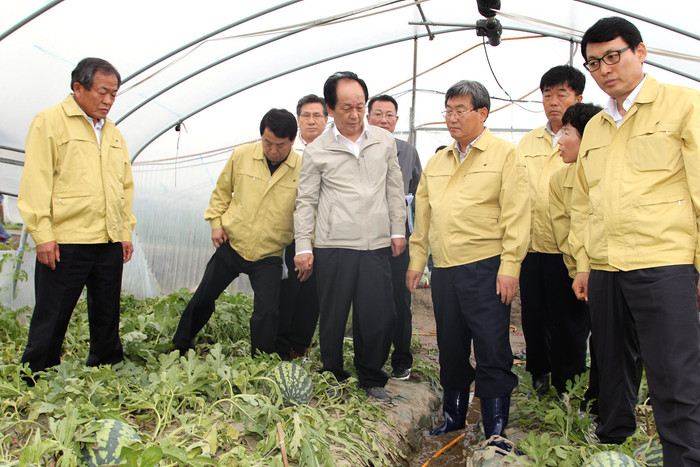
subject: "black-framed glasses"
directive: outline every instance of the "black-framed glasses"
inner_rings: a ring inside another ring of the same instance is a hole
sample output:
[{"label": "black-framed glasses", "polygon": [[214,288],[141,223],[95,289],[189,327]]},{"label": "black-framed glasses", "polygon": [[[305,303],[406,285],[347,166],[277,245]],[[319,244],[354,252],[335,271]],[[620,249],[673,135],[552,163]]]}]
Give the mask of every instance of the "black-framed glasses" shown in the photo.
[{"label": "black-framed glasses", "polygon": [[631,45],[626,47],[615,51],[607,52],[603,57],[599,58],[589,59],[583,64],[586,69],[591,72],[597,71],[600,67],[601,61],[609,65],[613,65],[619,62],[621,58],[621,53],[631,48]]},{"label": "black-framed glasses", "polygon": [[456,110],[458,111],[446,110],[440,113],[445,119],[450,118],[453,116],[455,116],[459,119],[465,118],[468,113],[471,112],[475,112],[478,110],[474,109],[469,109],[471,110]]}]

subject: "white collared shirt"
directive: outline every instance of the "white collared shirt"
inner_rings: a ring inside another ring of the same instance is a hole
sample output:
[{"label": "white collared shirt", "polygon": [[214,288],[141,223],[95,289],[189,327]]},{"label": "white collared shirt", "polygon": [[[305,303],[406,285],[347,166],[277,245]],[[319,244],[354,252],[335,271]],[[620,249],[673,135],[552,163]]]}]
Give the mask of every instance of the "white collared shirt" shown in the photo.
[{"label": "white collared shirt", "polygon": [[332,130],[334,135],[337,142],[345,146],[359,159],[360,152],[362,144],[365,138],[369,136],[369,131],[363,122],[363,129],[359,137],[355,142],[346,137],[341,134],[338,130],[335,124],[332,125]]},{"label": "white collared shirt", "polygon": [[[619,127],[624,117],[619,111],[617,105],[617,100],[611,97],[610,97],[604,109],[604,111],[610,115],[614,120],[617,126]],[[647,75],[644,73],[644,78],[629,95],[622,104],[623,109],[627,112],[635,102],[646,80]]]},{"label": "white collared shirt", "polygon": [[93,128],[99,145],[101,142],[101,135],[105,120],[101,119],[96,122],[95,123],[94,119],[87,115],[83,109],[78,106],[81,110]]},{"label": "white collared shirt", "polygon": [[550,121],[546,121],[548,122],[545,125],[545,129],[552,137],[552,148],[554,148],[557,144],[559,140],[563,133],[562,129],[561,129],[556,133],[553,132]]}]

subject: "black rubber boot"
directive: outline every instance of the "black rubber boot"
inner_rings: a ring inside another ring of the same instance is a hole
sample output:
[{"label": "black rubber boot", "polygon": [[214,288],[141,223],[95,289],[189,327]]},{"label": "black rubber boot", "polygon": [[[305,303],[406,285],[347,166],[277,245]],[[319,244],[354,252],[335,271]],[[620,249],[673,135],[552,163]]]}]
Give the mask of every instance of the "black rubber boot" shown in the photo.
[{"label": "black rubber boot", "polygon": [[[495,435],[505,438],[505,430],[508,424],[510,400],[510,396],[498,398],[481,398],[481,412],[485,436],[486,440]],[[503,441],[491,441],[488,446],[495,446],[509,452],[514,448],[511,445]],[[515,449],[514,453],[518,455],[522,455],[521,451]]]},{"label": "black rubber boot", "polygon": [[541,397],[545,396],[548,393],[550,385],[550,373],[546,373],[537,377],[533,377],[532,384],[536,394]]},{"label": "black rubber boot", "polygon": [[446,390],[444,393],[443,407],[444,423],[429,432],[429,436],[435,436],[457,430],[465,429],[466,418],[469,402],[469,391],[465,389],[463,390]]}]

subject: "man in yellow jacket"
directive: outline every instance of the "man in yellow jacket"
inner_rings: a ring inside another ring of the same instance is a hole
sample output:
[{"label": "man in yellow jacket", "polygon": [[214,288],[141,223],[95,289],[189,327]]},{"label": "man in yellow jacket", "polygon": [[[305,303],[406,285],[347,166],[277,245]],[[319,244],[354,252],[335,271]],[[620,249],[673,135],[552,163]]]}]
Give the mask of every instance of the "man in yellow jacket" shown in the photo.
[{"label": "man in yellow jacket", "polygon": [[[576,261],[572,254],[569,241],[571,210],[571,201],[577,158],[582,136],[587,122],[596,114],[603,109],[599,106],[589,103],[578,103],[569,107],[562,117],[562,134],[559,140],[560,155],[563,162],[567,165],[551,176],[549,208],[552,221],[553,233],[567,269],[570,279],[574,278],[576,274]],[[598,370],[595,353],[591,352],[590,367],[588,386],[583,399],[583,408],[588,408],[594,416],[598,416]],[[586,329],[590,328],[590,313],[585,301],[579,301],[585,310],[587,320]],[[591,333],[589,337],[589,348],[593,348],[594,337]]]},{"label": "man in yellow jacket", "polygon": [[133,250],[131,234],[136,222],[132,209],[134,188],[127,148],[120,132],[106,117],[114,101],[121,82],[120,74],[109,62],[96,58],[87,58],[80,61],[72,73],[71,86],[73,93],[62,102],[39,113],[32,122],[27,136],[25,164],[20,184],[18,206],[27,230],[36,244],[37,260],[35,276],[36,302],[31,321],[27,345],[22,360],[35,372],[59,364],[64,336],[73,310],[83,290],[87,286],[88,315],[90,320],[90,349],[86,365],[113,364],[123,360],[123,352],[119,334],[120,295],[123,264],[130,260]]},{"label": "man in yellow jacket", "polygon": [[194,338],[208,321],[215,309],[215,300],[241,272],[249,275],[254,294],[254,309],[250,320],[251,350],[253,357],[257,351],[274,353],[277,332],[280,282],[282,275],[282,256],[285,246],[290,244],[293,238],[293,216],[301,158],[292,148],[298,128],[294,116],[286,110],[272,109],[263,116],[260,125],[261,142],[239,146],[233,152],[219,177],[204,216],[212,228],[211,238],[216,250],[206,267],[201,283],[184,311],[173,339],[174,349],[182,354],[194,346]]},{"label": "man in yellow jacket", "polygon": [[[496,435],[503,436],[508,420],[510,395],[518,380],[511,369],[513,359],[509,340],[510,305],[517,292],[521,262],[526,254],[529,237],[530,206],[527,170],[521,154],[514,145],[494,136],[484,124],[490,110],[490,99],[487,89],[478,82],[464,80],[455,84],[446,93],[444,114],[449,131],[455,142],[432,157],[425,168],[417,189],[415,228],[410,240],[410,261],[406,279],[407,286],[413,294],[427,262],[429,245],[433,256],[432,293],[440,355],[440,378],[444,393],[443,410],[445,422],[430,433],[436,435],[464,428],[471,384],[475,381],[475,395],[480,398],[482,416],[486,438]],[[472,340],[474,345],[476,369],[469,362]],[[500,448],[510,449],[504,442],[496,442]]]},{"label": "man in yellow jacket", "polygon": [[572,280],[569,276],[556,242],[549,207],[549,189],[551,176],[565,166],[561,159],[558,141],[562,134],[562,116],[570,106],[582,100],[582,94],[585,87],[585,77],[582,72],[571,66],[561,65],[550,69],[541,77],[540,86],[547,123],[527,133],[518,145],[527,165],[530,182],[531,204],[531,234],[529,250],[522,264],[520,287],[523,331],[526,343],[527,360],[526,369],[531,375],[534,390],[539,395],[544,395],[549,389],[550,373],[552,384],[558,393],[566,392],[566,383],[586,371],[586,341],[589,330],[588,315],[583,303],[577,299],[571,289]]},{"label": "man in yellow jacket", "polygon": [[700,262],[700,93],[691,89],[661,84],[642,71],[647,51],[637,27],[625,19],[612,17],[599,20],[583,36],[581,49],[592,78],[611,97],[604,110],[589,121],[582,139],[572,197],[570,244],[578,266],[573,290],[582,298],[587,298],[590,306],[594,347],[600,372],[599,421],[596,432],[602,442],[621,443],[636,430],[634,414],[641,374],[639,364],[644,363],[656,423],[662,443],[665,465],[700,466],[700,322],[698,318],[698,269]]}]

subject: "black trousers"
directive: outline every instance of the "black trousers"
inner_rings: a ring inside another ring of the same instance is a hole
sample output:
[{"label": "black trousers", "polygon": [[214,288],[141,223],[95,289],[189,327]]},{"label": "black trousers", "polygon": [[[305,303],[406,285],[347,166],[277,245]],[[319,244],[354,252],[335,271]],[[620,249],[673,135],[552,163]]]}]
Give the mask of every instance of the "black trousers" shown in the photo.
[{"label": "black trousers", "polygon": [[59,244],[60,260],[53,270],[37,261],[35,273],[35,295],[36,303],[30,324],[27,346],[22,357],[22,363],[27,363],[34,372],[59,364],[64,339],[72,313],[83,290],[87,285],[87,299],[90,336],[90,349],[86,364],[92,366],[117,363],[123,361],[123,350],[119,335],[120,296],[123,265],[123,251],[121,243],[105,243],[101,244]]},{"label": "black trousers", "polygon": [[302,355],[310,345],[318,322],[319,310],[316,281],[316,274],[312,274],[305,282],[300,282],[294,269],[295,242],[291,243],[285,250],[285,261],[288,271],[288,278],[281,281],[280,288],[279,323],[276,347],[278,354],[284,358],[289,356],[291,349]]},{"label": "black trousers", "polygon": [[[474,380],[476,397],[497,398],[509,396],[518,381],[516,376],[511,370],[513,358],[509,340],[510,306],[501,303],[500,296],[496,294],[496,278],[501,258],[497,256],[468,264],[446,268],[434,267],[431,278],[432,296],[437,329],[441,385],[445,391],[468,389]],[[474,344],[476,368],[472,367],[470,360],[472,340]]]},{"label": "black trousers", "polygon": [[560,392],[566,391],[566,381],[586,371],[586,360],[587,340],[590,328],[588,313],[583,302],[577,299],[571,288],[572,280],[569,276],[561,254],[550,254],[529,252],[521,265],[520,288],[523,330],[526,343],[527,362],[526,369],[535,377],[551,372],[552,384]]},{"label": "black trousers", "polygon": [[282,271],[280,257],[269,257],[253,262],[245,260],[232,248],[229,242],[224,242],[214,253],[207,265],[201,282],[182,315],[172,342],[179,348],[193,348],[193,339],[209,320],[215,309],[215,301],[231,282],[241,273],[248,274],[254,294],[254,309],[250,320],[251,352],[254,357],[257,350],[267,353],[275,352],[278,318],[279,290]]},{"label": "black trousers", "polygon": [[700,466],[700,328],[697,290],[698,274],[693,265],[676,265],[623,272],[591,271],[588,290],[594,340],[594,349],[599,368],[599,422],[596,433],[603,442],[621,442],[635,431],[634,408],[636,404],[643,360],[645,366],[652,406],[663,448],[664,464],[671,466]]},{"label": "black trousers", "polygon": [[356,250],[336,248],[315,248],[314,252],[320,310],[319,336],[323,371],[331,371],[340,382],[350,375],[344,370],[343,355],[343,342],[346,325],[351,305],[353,310],[352,323],[353,328],[354,360],[360,385],[367,387],[384,386],[389,378],[382,368],[388,357],[392,339],[395,313],[392,297],[391,275],[389,262],[390,248],[374,250]]},{"label": "black trousers", "polygon": [[394,349],[391,355],[391,362],[392,366],[395,370],[402,369],[410,369],[413,362],[413,358],[410,350],[412,334],[412,313],[411,308],[412,296],[406,285],[406,273],[408,269],[409,261],[409,252],[407,247],[398,257],[390,257],[390,262],[393,293],[393,299],[396,311],[396,320],[394,329],[393,342]]}]

